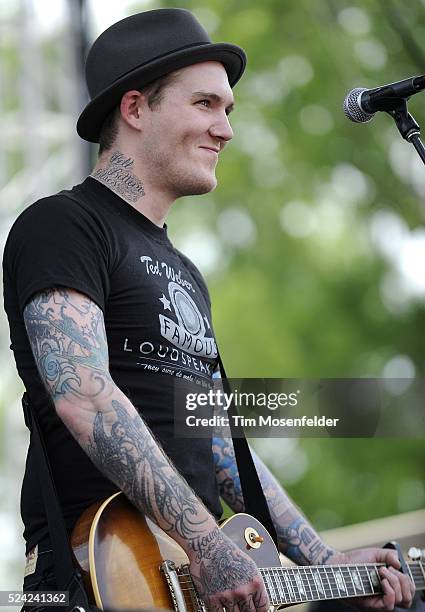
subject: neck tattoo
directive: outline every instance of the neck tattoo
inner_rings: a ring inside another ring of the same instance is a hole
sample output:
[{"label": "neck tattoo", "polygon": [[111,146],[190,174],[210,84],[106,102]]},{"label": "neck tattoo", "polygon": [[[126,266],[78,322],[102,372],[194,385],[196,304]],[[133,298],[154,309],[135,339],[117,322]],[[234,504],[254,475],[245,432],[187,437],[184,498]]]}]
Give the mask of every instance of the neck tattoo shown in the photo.
[{"label": "neck tattoo", "polygon": [[97,169],[91,176],[104,184],[128,202],[133,204],[137,202],[145,193],[142,182],[132,171],[134,164],[134,160],[130,157],[125,157],[120,151],[115,151],[109,159],[106,167]]}]

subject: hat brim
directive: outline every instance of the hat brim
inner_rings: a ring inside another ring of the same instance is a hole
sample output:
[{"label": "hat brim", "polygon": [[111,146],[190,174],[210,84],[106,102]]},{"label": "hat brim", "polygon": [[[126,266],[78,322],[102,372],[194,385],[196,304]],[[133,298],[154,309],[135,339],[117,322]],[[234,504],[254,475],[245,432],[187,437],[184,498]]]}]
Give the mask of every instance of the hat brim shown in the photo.
[{"label": "hat brim", "polygon": [[81,138],[94,143],[98,142],[101,128],[106,117],[118,103],[125,92],[133,88],[140,89],[157,79],[175,70],[197,63],[205,61],[217,61],[222,63],[227,73],[230,86],[233,87],[241,77],[245,69],[246,63],[246,55],[242,48],[228,43],[208,43],[183,49],[159,58],[146,64],[140,66],[122,77],[90,101],[84,109],[77,122],[77,132]]}]

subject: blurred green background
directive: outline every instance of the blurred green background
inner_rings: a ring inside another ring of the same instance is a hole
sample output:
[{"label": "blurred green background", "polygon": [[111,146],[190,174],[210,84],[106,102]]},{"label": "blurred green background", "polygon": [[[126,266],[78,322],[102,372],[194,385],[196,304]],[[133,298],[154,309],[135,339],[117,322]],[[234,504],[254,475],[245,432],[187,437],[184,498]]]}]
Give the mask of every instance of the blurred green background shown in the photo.
[{"label": "blurred green background", "polygon": [[[168,221],[171,237],[179,248],[191,256],[207,277],[212,297],[215,330],[229,375],[236,377],[424,377],[425,271],[425,168],[410,145],[401,139],[390,117],[382,113],[370,124],[356,125],[344,118],[341,105],[346,93],[355,86],[373,87],[425,72],[425,0],[262,0],[191,0],[111,3],[92,1],[90,6],[90,40],[111,23],[138,10],[175,6],[193,10],[215,41],[231,41],[245,47],[249,59],[247,73],[235,89],[236,108],[230,119],[236,135],[221,157],[218,172],[219,186],[212,194],[177,201]],[[0,3],[0,126],[4,135],[0,158],[0,226],[3,243],[15,215],[37,197],[78,182],[83,176],[81,160],[85,154],[74,131],[74,122],[82,103],[73,87],[69,16],[71,2],[12,2]],[[254,441],[255,447],[318,529],[330,528],[425,507],[425,433],[422,421],[418,439],[318,439]],[[0,486],[0,532],[11,544],[7,552],[0,553],[0,562],[15,576],[21,547],[16,498],[27,440],[17,398],[21,389],[15,377],[3,314],[1,332],[3,366],[0,381]],[[425,94],[418,94],[408,105],[419,123],[425,123]],[[38,72],[25,62],[25,45],[38,50]],[[46,3],[57,17],[46,25]],[[29,6],[35,21],[28,25]],[[31,99],[31,83],[39,95]]]},{"label": "blurred green background", "polygon": [[[245,1],[199,3],[195,1],[163,4],[193,9],[210,29],[214,40],[233,40],[248,50],[248,71],[235,89],[236,107],[231,120],[236,135],[220,160],[218,189],[212,194],[176,205],[169,223],[176,237],[207,267],[214,312],[215,328],[229,375],[236,377],[307,377],[424,376],[425,286],[425,168],[410,145],[402,140],[390,116],[381,114],[368,124],[351,124],[341,111],[345,94],[355,86],[373,87],[425,72],[425,2],[303,0],[267,1],[261,3]],[[323,529],[425,507],[425,440],[304,439],[252,442],[317,527]],[[424,93],[412,99],[408,108],[421,124],[425,119]],[[424,421],[418,425],[425,436]]]}]

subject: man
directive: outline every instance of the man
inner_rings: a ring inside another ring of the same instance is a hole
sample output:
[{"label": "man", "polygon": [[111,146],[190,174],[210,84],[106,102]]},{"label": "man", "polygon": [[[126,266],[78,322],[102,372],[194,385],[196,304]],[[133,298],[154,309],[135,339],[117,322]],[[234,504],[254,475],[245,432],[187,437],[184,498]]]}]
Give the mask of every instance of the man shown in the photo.
[{"label": "man", "polygon": [[[16,222],[7,241],[4,263],[5,303],[18,370],[41,422],[65,519],[70,530],[85,507],[121,488],[134,505],[149,516],[185,549],[199,593],[212,610],[268,610],[269,600],[262,580],[252,560],[219,531],[216,520],[221,514],[219,491],[235,511],[244,507],[231,441],[218,439],[181,440],[173,438],[174,381],[181,379],[193,390],[193,384],[210,381],[217,362],[208,291],[198,269],[170,243],[164,222],[172,203],[179,197],[211,192],[216,186],[215,170],[219,154],[233,135],[228,118],[234,104],[232,88],[244,71],[245,55],[241,48],[226,43],[212,44],[203,28],[189,12],[178,9],[162,9],[133,15],[112,26],[95,41],[87,60],[87,82],[92,99],[80,117],[76,128],[83,139],[100,143],[100,157],[90,177],[80,185],[31,205]],[[408,608],[412,597],[412,584],[396,570],[398,562],[392,552],[374,549],[342,555],[326,546],[257,457],[257,465],[277,530],[281,550],[300,564],[369,561],[388,563],[389,568],[380,568],[384,595],[368,599],[367,605],[390,611],[396,602]],[[36,547],[25,581],[25,589],[54,587],[49,539],[39,493],[33,483],[35,466],[30,447],[22,495],[22,509],[28,553]]]}]

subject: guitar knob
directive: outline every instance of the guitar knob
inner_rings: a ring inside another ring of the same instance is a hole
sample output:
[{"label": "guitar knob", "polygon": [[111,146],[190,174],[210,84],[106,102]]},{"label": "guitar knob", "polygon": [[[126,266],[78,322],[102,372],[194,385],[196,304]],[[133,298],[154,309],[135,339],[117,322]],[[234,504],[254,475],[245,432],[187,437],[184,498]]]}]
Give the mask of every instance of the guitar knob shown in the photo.
[{"label": "guitar knob", "polygon": [[250,537],[251,542],[255,543],[256,542],[262,543],[264,540],[264,538],[262,536],[258,535],[254,536],[253,533]]},{"label": "guitar knob", "polygon": [[418,561],[422,559],[423,555],[423,551],[420,549],[415,547],[411,547],[408,552],[408,557],[413,561]]},{"label": "guitar knob", "polygon": [[259,548],[264,541],[264,538],[258,534],[258,533],[254,528],[250,527],[249,527],[245,529],[245,539],[247,543],[247,548],[252,548],[256,549]]}]

